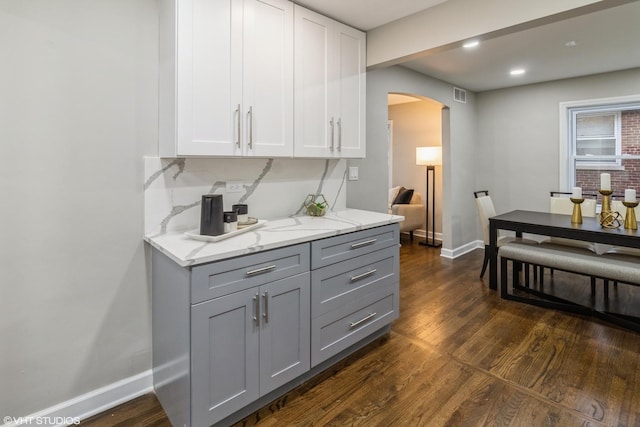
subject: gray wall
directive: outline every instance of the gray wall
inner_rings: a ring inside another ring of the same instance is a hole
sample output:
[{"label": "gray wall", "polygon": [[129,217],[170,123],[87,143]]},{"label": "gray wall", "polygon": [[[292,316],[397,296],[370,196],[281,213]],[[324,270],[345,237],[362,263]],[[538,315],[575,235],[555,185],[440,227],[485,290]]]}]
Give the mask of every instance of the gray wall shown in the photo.
[{"label": "gray wall", "polygon": [[548,210],[549,191],[559,190],[559,103],[563,102],[640,94],[640,69],[624,71],[485,92],[476,94],[478,130],[477,171],[478,189],[489,189],[498,213],[515,209]]},{"label": "gray wall", "polygon": [[410,94],[430,98],[449,107],[443,114],[443,120],[450,120],[450,126],[443,125],[443,161],[442,174],[443,196],[442,204],[443,248],[451,250],[476,239],[476,215],[472,192],[475,188],[476,166],[476,122],[474,93],[468,92],[466,105],[453,101],[453,88],[450,84],[434,79],[398,66],[367,72],[367,159],[350,161],[351,165],[360,166],[360,180],[348,182],[347,203],[348,207],[384,212],[387,208],[387,135],[388,105],[387,94],[391,92]]},{"label": "gray wall", "polygon": [[143,240],[143,156],[157,154],[157,6],[155,0],[1,0],[0,11],[0,157],[3,161],[0,173],[1,218],[0,229],[0,415],[20,417],[150,369],[150,291]]}]

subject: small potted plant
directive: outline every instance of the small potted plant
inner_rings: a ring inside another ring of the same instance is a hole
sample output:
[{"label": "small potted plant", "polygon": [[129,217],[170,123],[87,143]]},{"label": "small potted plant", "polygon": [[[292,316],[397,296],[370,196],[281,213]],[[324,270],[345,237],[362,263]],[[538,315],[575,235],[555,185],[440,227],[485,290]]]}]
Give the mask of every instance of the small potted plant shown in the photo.
[{"label": "small potted plant", "polygon": [[306,209],[308,215],[313,216],[323,216],[327,212],[329,205],[325,198],[322,194],[315,195],[310,193],[305,200],[304,205]]}]

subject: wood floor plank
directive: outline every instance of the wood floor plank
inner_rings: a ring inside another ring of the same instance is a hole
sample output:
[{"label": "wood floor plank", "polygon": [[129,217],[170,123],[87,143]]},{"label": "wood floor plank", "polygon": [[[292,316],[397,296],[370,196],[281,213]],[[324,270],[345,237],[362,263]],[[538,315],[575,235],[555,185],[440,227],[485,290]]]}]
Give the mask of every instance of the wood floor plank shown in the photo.
[{"label": "wood floor plank", "polygon": [[[312,380],[241,421],[235,426],[436,426],[596,426],[640,426],[640,334],[598,320],[501,299],[479,276],[483,253],[478,250],[454,260],[442,259],[439,250],[422,246],[403,238],[400,262],[401,283],[400,318],[393,323],[391,333]],[[82,426],[168,426],[169,422],[152,393],[82,422]],[[553,279],[546,277],[546,286],[577,300],[588,300],[591,296],[578,294],[590,288],[569,275],[556,272]],[[640,302],[640,289],[620,286],[618,290],[611,288],[609,306],[631,310],[636,299]]]}]

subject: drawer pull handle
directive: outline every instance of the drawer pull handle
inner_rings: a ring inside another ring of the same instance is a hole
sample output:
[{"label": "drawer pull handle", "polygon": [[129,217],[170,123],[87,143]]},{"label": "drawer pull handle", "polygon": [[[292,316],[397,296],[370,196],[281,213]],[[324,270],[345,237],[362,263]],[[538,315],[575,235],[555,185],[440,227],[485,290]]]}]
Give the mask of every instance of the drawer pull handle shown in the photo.
[{"label": "drawer pull handle", "polygon": [[354,328],[359,325],[369,320],[377,315],[376,311],[375,313],[374,311],[373,313],[371,313],[362,319],[358,321],[350,323],[350,328]]},{"label": "drawer pull handle", "polygon": [[254,270],[248,271],[244,274],[248,277],[269,272],[273,270],[278,266],[275,265],[272,265],[265,267]]},{"label": "drawer pull handle", "polygon": [[378,240],[374,238],[369,240],[357,243],[351,245],[351,249],[355,249],[370,245],[374,244],[374,243]]},{"label": "drawer pull handle", "polygon": [[363,279],[372,275],[376,273],[377,269],[373,269],[369,271],[352,277],[350,278],[350,282],[355,282],[359,280]]}]

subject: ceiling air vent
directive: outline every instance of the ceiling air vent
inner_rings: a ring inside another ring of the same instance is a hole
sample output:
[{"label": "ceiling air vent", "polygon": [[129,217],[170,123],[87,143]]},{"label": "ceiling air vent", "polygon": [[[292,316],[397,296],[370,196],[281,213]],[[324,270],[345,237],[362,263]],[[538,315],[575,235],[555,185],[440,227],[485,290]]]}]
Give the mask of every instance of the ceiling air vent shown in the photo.
[{"label": "ceiling air vent", "polygon": [[455,87],[453,88],[454,100],[462,103],[466,103],[466,94],[467,96],[466,90]]}]

